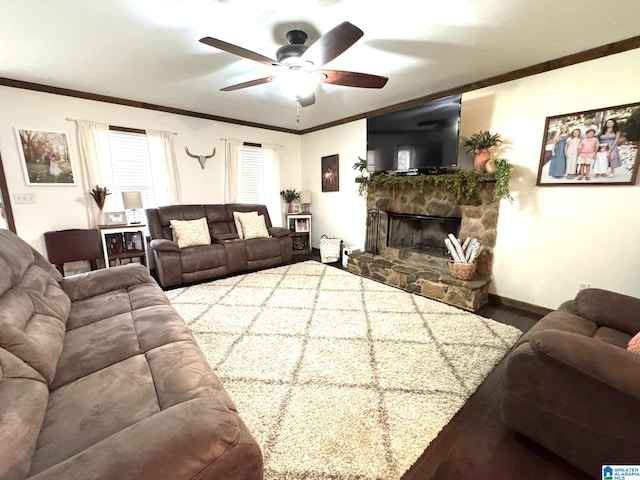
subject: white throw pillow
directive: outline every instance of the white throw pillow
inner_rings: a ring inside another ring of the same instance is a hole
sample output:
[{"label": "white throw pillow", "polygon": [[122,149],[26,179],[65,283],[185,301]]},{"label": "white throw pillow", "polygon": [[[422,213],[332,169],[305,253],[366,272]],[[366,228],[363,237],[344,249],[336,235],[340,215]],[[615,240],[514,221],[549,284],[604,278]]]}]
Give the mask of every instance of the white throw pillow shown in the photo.
[{"label": "white throw pillow", "polygon": [[245,239],[262,238],[269,237],[268,231],[266,227],[264,216],[260,215],[256,216],[250,216],[240,217],[240,220]]},{"label": "white throw pillow", "polygon": [[177,220],[169,220],[172,228],[174,240],[178,245],[181,248],[200,245],[209,245],[211,242],[208,225],[205,217],[199,219],[187,221]]},{"label": "white throw pillow", "polygon": [[251,211],[249,212],[233,212],[234,221],[239,239],[243,239],[245,238],[242,225],[240,219],[244,217],[257,217],[257,211]]}]

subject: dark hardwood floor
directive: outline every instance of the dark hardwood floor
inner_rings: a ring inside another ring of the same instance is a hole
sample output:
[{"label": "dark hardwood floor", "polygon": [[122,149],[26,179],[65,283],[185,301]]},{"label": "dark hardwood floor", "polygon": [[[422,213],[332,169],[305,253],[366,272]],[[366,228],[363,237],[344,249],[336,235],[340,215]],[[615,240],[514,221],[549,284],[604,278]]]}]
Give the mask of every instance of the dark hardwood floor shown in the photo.
[{"label": "dark hardwood floor", "polygon": [[[529,479],[560,480],[586,480],[592,478],[534,442],[506,427],[500,417],[501,384],[503,373],[504,359],[496,367],[465,405],[425,451],[415,464],[404,476],[403,480],[465,480],[504,479],[525,480]],[[491,303],[483,307],[475,313],[527,331],[538,320],[539,316],[513,307]]]},{"label": "dark hardwood floor", "polygon": [[[526,437],[508,428],[502,421],[500,414],[501,389],[504,360],[498,364],[464,406],[405,474],[402,480],[541,480],[590,480],[597,477],[591,477]],[[521,309],[495,302],[491,302],[474,313],[518,328],[524,332],[531,328],[541,316]],[[314,248],[314,259],[320,261],[319,253]],[[341,263],[329,264],[341,269]]]}]

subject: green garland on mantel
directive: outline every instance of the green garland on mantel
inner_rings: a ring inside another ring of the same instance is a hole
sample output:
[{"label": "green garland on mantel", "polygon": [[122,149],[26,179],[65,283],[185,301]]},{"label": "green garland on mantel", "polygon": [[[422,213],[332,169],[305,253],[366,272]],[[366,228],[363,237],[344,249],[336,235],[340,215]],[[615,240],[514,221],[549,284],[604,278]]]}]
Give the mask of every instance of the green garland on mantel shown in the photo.
[{"label": "green garland on mantel", "polygon": [[417,189],[422,193],[426,186],[431,186],[452,192],[456,200],[469,199],[480,181],[495,181],[494,196],[498,201],[503,198],[511,200],[509,185],[511,165],[504,159],[499,160],[500,164],[495,175],[479,175],[472,171],[461,171],[449,174],[429,175],[414,175],[408,176],[379,174],[363,175],[366,168],[366,160],[360,159],[353,166],[353,170],[359,170],[361,174],[355,180],[359,185],[359,195],[366,194],[370,188],[380,188],[393,192],[407,188]]},{"label": "green garland on mantel", "polygon": [[452,192],[457,200],[462,199],[468,199],[472,194],[479,181],[479,176],[473,172],[458,172],[450,174],[404,176],[379,174],[370,176],[366,186],[367,190],[370,188],[379,188],[393,192],[407,188],[416,189],[422,193],[427,186],[431,186]]}]

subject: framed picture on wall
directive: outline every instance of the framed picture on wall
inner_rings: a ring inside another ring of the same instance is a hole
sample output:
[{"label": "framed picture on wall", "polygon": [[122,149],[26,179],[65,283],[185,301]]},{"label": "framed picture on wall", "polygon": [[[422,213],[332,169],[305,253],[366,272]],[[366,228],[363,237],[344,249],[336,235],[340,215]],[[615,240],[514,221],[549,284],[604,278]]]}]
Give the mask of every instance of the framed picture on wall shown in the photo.
[{"label": "framed picture on wall", "polygon": [[321,176],[322,192],[330,192],[339,191],[339,154],[321,157]]},{"label": "framed picture on wall", "polygon": [[547,117],[544,131],[537,182],[537,186],[598,185],[634,185],[637,177],[639,160],[638,147],[640,140],[640,103],[636,103]]},{"label": "framed picture on wall", "polygon": [[75,185],[75,182],[70,159],[67,137],[66,133],[22,129],[16,128],[17,141],[27,185]]}]

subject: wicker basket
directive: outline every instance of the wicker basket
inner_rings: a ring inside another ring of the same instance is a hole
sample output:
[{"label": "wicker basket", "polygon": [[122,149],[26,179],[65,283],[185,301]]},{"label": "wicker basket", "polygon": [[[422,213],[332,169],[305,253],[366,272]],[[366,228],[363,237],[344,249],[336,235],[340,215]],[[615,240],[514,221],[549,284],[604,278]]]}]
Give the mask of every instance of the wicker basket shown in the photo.
[{"label": "wicker basket", "polygon": [[449,260],[448,265],[451,276],[456,279],[465,280],[470,280],[472,277],[476,269],[476,262],[466,263],[457,263],[452,260]]}]

